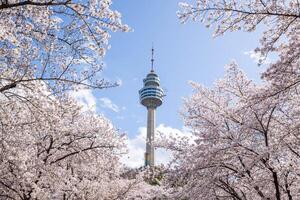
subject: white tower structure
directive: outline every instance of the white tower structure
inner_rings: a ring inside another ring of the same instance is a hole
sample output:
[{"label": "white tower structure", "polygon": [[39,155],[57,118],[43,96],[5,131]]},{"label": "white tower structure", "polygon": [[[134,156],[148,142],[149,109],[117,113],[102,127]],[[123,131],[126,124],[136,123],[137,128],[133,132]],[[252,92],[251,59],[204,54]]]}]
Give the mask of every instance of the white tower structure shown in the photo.
[{"label": "white tower structure", "polygon": [[158,76],[154,71],[153,67],[154,63],[154,49],[152,48],[151,70],[149,74],[147,75],[145,79],[143,79],[144,87],[140,90],[139,91],[140,99],[140,103],[147,108],[147,136],[146,145],[145,162],[145,166],[154,166],[154,148],[153,144],[155,131],[155,114],[156,108],[162,104],[163,100],[164,93],[162,88],[160,86],[160,80]]}]

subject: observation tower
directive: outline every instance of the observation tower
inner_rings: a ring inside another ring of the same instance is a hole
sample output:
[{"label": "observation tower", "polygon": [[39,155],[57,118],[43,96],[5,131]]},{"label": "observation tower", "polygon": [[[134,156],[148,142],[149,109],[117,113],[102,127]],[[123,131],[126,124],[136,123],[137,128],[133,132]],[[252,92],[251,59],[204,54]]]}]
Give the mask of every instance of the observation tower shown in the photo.
[{"label": "observation tower", "polygon": [[147,134],[146,145],[145,162],[145,166],[154,166],[154,148],[153,144],[155,131],[155,114],[156,108],[162,105],[164,93],[162,88],[160,86],[160,80],[158,76],[154,71],[153,67],[154,63],[154,49],[152,48],[151,70],[149,74],[147,75],[145,79],[143,79],[144,86],[139,92],[140,99],[140,103],[147,108]]}]

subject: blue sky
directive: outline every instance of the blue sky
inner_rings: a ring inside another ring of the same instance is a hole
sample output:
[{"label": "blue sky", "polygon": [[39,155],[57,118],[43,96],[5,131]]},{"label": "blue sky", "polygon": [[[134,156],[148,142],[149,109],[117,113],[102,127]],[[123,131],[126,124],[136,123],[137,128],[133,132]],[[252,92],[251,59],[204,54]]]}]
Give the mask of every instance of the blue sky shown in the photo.
[{"label": "blue sky", "polygon": [[[124,23],[128,24],[133,30],[133,32],[127,33],[113,33],[110,42],[111,48],[107,53],[104,59],[106,67],[102,75],[107,79],[113,81],[121,80],[123,84],[119,87],[105,90],[92,91],[96,98],[97,104],[96,112],[105,114],[121,132],[125,132],[133,139],[138,133],[138,128],[146,126],[146,109],[139,105],[138,91],[142,86],[142,80],[150,70],[151,44],[154,43],[155,51],[155,70],[160,77],[162,86],[166,91],[166,95],[165,100],[162,106],[158,108],[157,115],[157,124],[163,124],[180,130],[183,126],[179,111],[183,103],[182,98],[192,94],[192,88],[188,83],[189,79],[210,87],[217,79],[221,78],[224,73],[224,66],[234,59],[242,66],[250,78],[254,79],[258,79],[260,70],[251,57],[245,54],[258,46],[258,33],[246,33],[242,32],[228,33],[222,37],[216,38],[212,38],[212,29],[208,29],[198,22],[190,22],[186,24],[181,24],[176,15],[178,8],[178,0],[113,0],[113,8],[122,13]],[[113,106],[109,109],[109,104]]]}]

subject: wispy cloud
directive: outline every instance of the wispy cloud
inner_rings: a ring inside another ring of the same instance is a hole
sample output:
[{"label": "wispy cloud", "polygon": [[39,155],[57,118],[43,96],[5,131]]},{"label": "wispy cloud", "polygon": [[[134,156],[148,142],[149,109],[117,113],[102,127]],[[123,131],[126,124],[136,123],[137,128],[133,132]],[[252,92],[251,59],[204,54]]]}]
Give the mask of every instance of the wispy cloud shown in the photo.
[{"label": "wispy cloud", "polygon": [[244,54],[249,56],[254,62],[258,64],[259,63],[266,64],[270,64],[271,62],[271,60],[267,57],[268,58],[263,57],[263,56],[260,52],[256,52],[252,50],[250,51],[248,51],[244,52]]},{"label": "wispy cloud", "polygon": [[120,112],[120,108],[115,104],[108,98],[106,97],[102,97],[104,98],[100,98],[99,100],[101,103],[100,105],[101,107],[109,109],[115,112]]},{"label": "wispy cloud", "polygon": [[126,118],[123,116],[117,116],[116,119],[123,120]]},{"label": "wispy cloud", "polygon": [[70,92],[70,95],[77,100],[78,104],[82,106],[84,112],[85,111],[90,110],[94,112],[96,111],[96,99],[92,92],[92,90],[88,89],[79,89],[78,91],[74,91]]}]

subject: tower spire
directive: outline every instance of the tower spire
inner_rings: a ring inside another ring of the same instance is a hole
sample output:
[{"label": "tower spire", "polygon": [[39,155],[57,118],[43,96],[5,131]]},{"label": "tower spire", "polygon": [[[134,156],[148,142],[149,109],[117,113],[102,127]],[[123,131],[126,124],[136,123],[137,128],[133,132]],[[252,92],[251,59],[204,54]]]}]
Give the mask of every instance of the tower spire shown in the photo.
[{"label": "tower spire", "polygon": [[152,55],[151,60],[151,72],[154,72],[154,49],[153,44],[152,42],[152,47],[151,51]]}]

